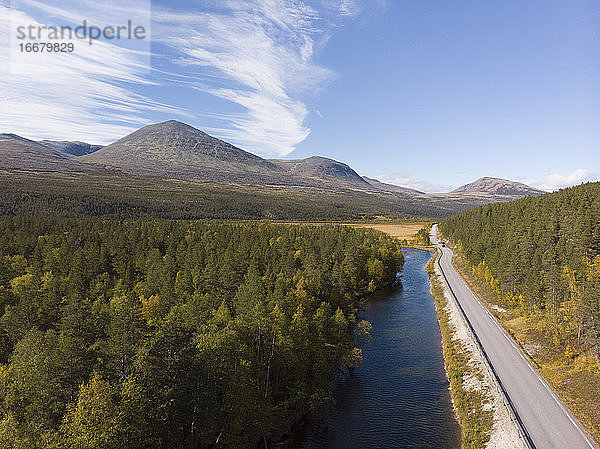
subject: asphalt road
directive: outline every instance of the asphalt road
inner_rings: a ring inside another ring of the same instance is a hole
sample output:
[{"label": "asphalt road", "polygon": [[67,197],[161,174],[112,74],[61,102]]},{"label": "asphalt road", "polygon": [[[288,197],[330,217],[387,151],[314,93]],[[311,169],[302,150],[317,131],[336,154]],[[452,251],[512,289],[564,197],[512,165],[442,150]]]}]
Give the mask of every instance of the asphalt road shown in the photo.
[{"label": "asphalt road", "polygon": [[538,449],[596,449],[596,447],[546,383],[539,375],[510,337],[500,327],[495,319],[479,301],[451,264],[452,252],[449,248],[443,247],[437,240],[437,224],[432,229],[431,241],[441,250],[440,266],[452,290],[468,319],[484,350],[526,433],[532,446]]}]

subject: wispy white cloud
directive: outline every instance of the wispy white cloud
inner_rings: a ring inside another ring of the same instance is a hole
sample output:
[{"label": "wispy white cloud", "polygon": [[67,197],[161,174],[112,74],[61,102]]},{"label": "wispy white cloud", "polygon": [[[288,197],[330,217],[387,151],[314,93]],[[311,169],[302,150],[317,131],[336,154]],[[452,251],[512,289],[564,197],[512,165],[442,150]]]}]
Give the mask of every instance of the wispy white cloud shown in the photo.
[{"label": "wispy white cloud", "polygon": [[[305,122],[308,115],[307,99],[321,91],[337,74],[316,61],[316,53],[339,26],[375,6],[382,7],[383,0],[219,0],[167,7],[154,6],[152,12],[152,38],[159,53],[153,55],[143,49],[115,45],[108,41],[98,41],[84,51],[61,55],[40,53],[10,58],[10,70],[0,73],[0,130],[14,132],[33,138],[77,139],[100,143],[106,143],[158,118],[177,118],[202,126],[198,119],[206,118],[212,128],[204,128],[250,151],[267,156],[282,156],[289,153],[311,133]],[[121,22],[123,18],[148,18],[150,0],[106,0],[102,2],[90,0],[14,0],[9,8],[0,6],[0,29],[13,32],[15,23],[53,25],[55,21],[80,24],[83,19],[101,24]],[[189,106],[189,100],[199,91],[226,102],[230,107],[217,110],[215,105]],[[3,35],[0,44],[0,55],[6,59],[15,45],[8,36]],[[147,70],[151,56],[165,62],[164,67]],[[155,93],[168,100],[152,101]],[[172,87],[178,91],[176,95],[167,93]]]},{"label": "wispy white cloud", "polygon": [[348,18],[348,17],[353,18],[365,12],[379,12],[385,9],[386,4],[386,0],[321,0],[321,4],[323,8],[336,15]]},{"label": "wispy white cloud", "polygon": [[600,176],[596,173],[594,173],[587,169],[580,168],[566,174],[556,173],[548,174],[544,179],[538,180],[524,180],[523,182],[533,187],[547,191],[555,191],[559,189],[578,185],[587,182],[600,180]]},{"label": "wispy white cloud", "polygon": [[[0,130],[13,132],[32,138],[77,139],[100,143],[106,143],[130,132],[146,121],[146,113],[161,112],[167,114],[183,114],[178,109],[152,100],[136,93],[135,87],[154,84],[148,77],[148,67],[145,62],[149,55],[139,50],[125,48],[98,40],[91,45],[84,41],[75,41],[75,51],[71,53],[40,52],[36,53],[19,52],[16,39],[11,34],[19,25],[30,26],[56,25],[35,18],[20,10],[0,6],[0,28],[3,34],[0,44],[0,53],[9,67],[0,74],[0,103],[3,112],[0,116]],[[41,5],[45,14],[52,13],[53,18],[59,18],[81,24],[84,17],[89,21],[94,16],[78,14],[77,9],[63,9],[55,7],[48,11],[48,5]],[[40,6],[34,1],[27,1],[25,5],[35,7]]]},{"label": "wispy white cloud", "polygon": [[352,0],[340,0],[339,5],[339,10],[342,15],[351,16],[356,15],[359,9],[359,6],[356,1]]},{"label": "wispy white cloud", "polygon": [[447,192],[453,190],[456,186],[435,183],[412,176],[410,174],[403,172],[395,173],[376,175],[371,177],[383,182],[403,187],[406,187],[427,193],[434,193]]},{"label": "wispy white cloud", "polygon": [[231,114],[221,137],[227,138],[251,151],[265,155],[282,156],[290,153],[311,132],[304,123],[309,111],[300,97],[304,94],[317,92],[336,75],[332,71],[314,61],[316,41],[324,37],[328,26],[316,9],[301,2],[281,0],[231,1],[224,2],[225,10],[187,13],[161,9],[154,11],[154,37],[180,55],[176,60],[188,73],[196,69],[199,74],[213,73],[217,77],[210,83],[196,83],[195,88],[240,106],[243,112]]}]

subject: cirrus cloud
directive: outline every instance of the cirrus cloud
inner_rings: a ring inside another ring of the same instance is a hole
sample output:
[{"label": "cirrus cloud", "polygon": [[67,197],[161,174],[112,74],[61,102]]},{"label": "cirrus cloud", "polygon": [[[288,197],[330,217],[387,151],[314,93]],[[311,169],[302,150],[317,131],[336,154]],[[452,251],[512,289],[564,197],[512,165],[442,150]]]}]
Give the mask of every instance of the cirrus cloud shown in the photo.
[{"label": "cirrus cloud", "polygon": [[281,0],[223,2],[226,8],[201,12],[175,12],[161,8],[154,12],[155,39],[167,46],[179,56],[173,60],[188,74],[196,73],[199,78],[205,78],[207,73],[213,76],[211,82],[199,82],[190,84],[193,88],[238,105],[242,111],[229,114],[226,121],[229,126],[216,130],[218,134],[251,151],[265,155],[283,156],[289,153],[311,133],[304,123],[308,110],[300,95],[317,92],[336,76],[333,71],[314,62],[315,46],[320,39],[325,39],[325,32],[330,28],[314,8],[304,3]]},{"label": "cirrus cloud", "polygon": [[[306,99],[319,93],[336,76],[335,72],[316,61],[316,55],[336,29],[360,14],[384,5],[383,0],[226,0],[172,4],[158,0],[152,3],[152,51],[127,48],[115,41],[99,41],[79,52],[67,55],[41,54],[12,58],[10,70],[0,74],[1,104],[0,128],[32,138],[75,139],[100,143],[107,143],[149,123],[178,118],[251,151],[266,156],[286,156],[311,132],[305,122],[309,112]],[[14,28],[14,21],[35,25],[80,24],[83,19],[101,24],[122,22],[132,17],[150,18],[149,0],[133,0],[125,5],[117,0],[96,1],[90,0],[14,0],[9,7],[0,6],[0,28],[6,33]],[[10,58],[12,45],[10,36],[3,35],[0,50],[5,59]],[[213,103],[201,101],[208,98],[216,99]],[[150,57],[154,66],[149,70]]]},{"label": "cirrus cloud", "polygon": [[37,52],[19,52],[14,33],[17,27],[41,27],[51,25],[81,25],[84,19],[92,23],[115,23],[107,20],[118,20],[115,10],[118,6],[118,0],[108,0],[103,4],[107,11],[114,11],[108,19],[106,10],[86,9],[85,1],[79,3],[64,1],[50,5],[32,0],[14,1],[11,7],[0,6],[0,53],[8,67],[0,75],[0,105],[2,109],[0,116],[0,129],[33,138],[85,140],[94,143],[108,143],[136,129],[138,125],[146,122],[149,114],[155,113],[185,117],[186,113],[175,106],[159,102],[139,93],[138,88],[152,86],[158,84],[149,78],[148,53],[138,49],[127,48],[104,41],[97,41],[90,45],[85,41],[75,41],[73,53]]}]

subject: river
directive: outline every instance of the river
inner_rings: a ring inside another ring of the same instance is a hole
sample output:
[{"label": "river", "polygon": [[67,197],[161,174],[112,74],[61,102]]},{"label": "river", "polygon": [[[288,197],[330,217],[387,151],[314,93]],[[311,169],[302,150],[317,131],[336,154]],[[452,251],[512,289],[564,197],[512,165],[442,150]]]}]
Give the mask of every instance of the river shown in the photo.
[{"label": "river", "polygon": [[354,374],[338,379],[335,389],[336,406],[334,413],[322,422],[313,422],[309,427],[302,449],[321,449],[415,448],[456,449],[460,448],[460,430],[453,413],[444,367],[440,333],[425,265],[432,255],[426,251],[406,249],[405,262],[401,276],[402,286],[391,288],[374,295],[361,315],[373,325],[372,340],[363,350],[364,363]]}]

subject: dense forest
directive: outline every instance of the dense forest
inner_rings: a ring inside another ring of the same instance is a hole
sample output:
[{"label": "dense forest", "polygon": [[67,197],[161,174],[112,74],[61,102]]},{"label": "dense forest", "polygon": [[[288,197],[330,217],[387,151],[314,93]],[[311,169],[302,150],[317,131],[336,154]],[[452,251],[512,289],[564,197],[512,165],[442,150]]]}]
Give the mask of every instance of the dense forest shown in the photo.
[{"label": "dense forest", "polygon": [[324,414],[333,406],[331,381],[338,371],[350,369],[361,362],[361,346],[369,337],[370,324],[357,318],[363,296],[394,281],[403,260],[397,241],[377,231],[334,226],[298,226],[154,220],[132,221],[93,218],[67,219],[3,217],[0,223],[0,448],[108,449],[115,448],[235,448],[263,446],[271,438],[280,436],[305,413]]},{"label": "dense forest", "polygon": [[480,207],[445,219],[439,225],[444,235],[456,242],[477,275],[486,281],[509,306],[520,307],[525,311],[540,313],[546,326],[546,334],[556,343],[575,353],[582,351],[600,355],[600,183],[588,183],[538,197]]},{"label": "dense forest", "polygon": [[460,202],[444,204],[422,199],[407,198],[400,195],[378,195],[346,189],[328,189],[326,193],[318,190],[225,185],[114,174],[114,176],[90,173],[83,175],[2,176],[0,169],[0,215],[25,215],[40,216],[133,218],[202,219],[270,220],[339,221],[373,219],[380,217],[394,218],[446,216],[469,206]]}]

